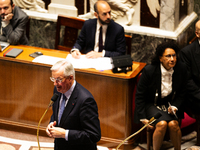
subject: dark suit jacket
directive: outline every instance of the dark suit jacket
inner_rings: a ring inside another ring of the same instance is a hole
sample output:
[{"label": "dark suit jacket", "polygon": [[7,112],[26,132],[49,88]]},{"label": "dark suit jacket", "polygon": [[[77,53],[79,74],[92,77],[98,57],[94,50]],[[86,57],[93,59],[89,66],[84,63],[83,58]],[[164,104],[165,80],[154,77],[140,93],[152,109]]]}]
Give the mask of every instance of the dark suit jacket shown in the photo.
[{"label": "dark suit jacket", "polygon": [[[22,11],[19,7],[15,6],[13,12],[14,16],[13,17],[10,21],[10,25],[9,23],[5,28],[2,29],[3,33],[3,35],[0,35],[0,41],[8,42],[13,45],[17,44],[28,45],[28,43],[29,43],[25,33],[26,25],[28,21],[28,17],[25,12]],[[0,23],[0,27],[1,29],[1,25]],[[1,17],[0,20],[1,22]]]},{"label": "dark suit jacket", "polygon": [[[124,28],[120,25],[111,20],[110,24],[108,25],[105,42],[104,47],[105,53],[105,57],[111,57],[115,56],[124,55],[126,51],[126,47],[125,38]],[[85,54],[93,50],[94,50],[95,40],[96,27],[97,23],[97,19],[91,19],[86,21],[85,21],[80,34],[74,46],[76,48],[80,50],[81,51],[83,50]]]},{"label": "dark suit jacket", "polygon": [[[143,71],[137,86],[137,90],[135,99],[136,107],[135,106],[134,121],[139,124],[140,119],[144,119],[146,118],[146,114],[145,109],[146,107],[146,109],[151,106],[154,105],[154,102],[156,90],[158,90],[158,104],[161,97],[161,72],[160,65],[147,65],[143,70]],[[177,116],[182,118],[183,117],[182,106],[184,99],[186,87],[187,79],[187,71],[186,67],[183,63],[179,62],[178,61],[174,68],[174,72],[172,76],[172,93],[176,92],[175,93],[175,96],[173,100],[172,102],[171,100],[171,105],[176,106],[178,109]]]},{"label": "dark suit jacket", "polygon": [[189,94],[188,98],[196,100],[200,102],[200,46],[198,42],[198,39],[191,44],[185,47],[181,50],[180,55],[181,61],[182,61],[186,64],[188,72],[188,82],[187,86],[188,94]]},{"label": "dark suit jacket", "polygon": [[[62,138],[56,138],[54,142],[55,142],[55,146],[54,149],[57,150],[96,150],[97,148],[96,143],[100,140],[101,136],[100,123],[98,117],[98,110],[97,105],[93,97],[90,92],[77,82],[76,81],[76,85],[69,100],[61,118],[59,127],[70,130],[69,131],[68,137],[68,141]],[[58,116],[59,104],[61,93],[59,93],[59,97],[57,101],[53,104],[53,114],[51,117],[51,122],[55,121],[58,122]],[[55,87],[54,89],[54,93],[58,93]]]}]

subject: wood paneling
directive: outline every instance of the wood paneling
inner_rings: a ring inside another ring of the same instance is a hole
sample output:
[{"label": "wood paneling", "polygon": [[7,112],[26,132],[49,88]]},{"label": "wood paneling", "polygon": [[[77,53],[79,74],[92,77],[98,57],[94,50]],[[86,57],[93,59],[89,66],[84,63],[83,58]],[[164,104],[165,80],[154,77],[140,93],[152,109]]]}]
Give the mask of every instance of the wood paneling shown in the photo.
[{"label": "wood paneling", "polygon": [[[4,108],[8,115],[2,113],[1,118],[23,123],[30,123],[33,125],[37,125],[40,118],[44,112],[47,107],[53,93],[53,85],[49,78],[50,76],[50,67],[35,66],[30,64],[19,63],[0,60],[0,67],[2,71],[0,78],[1,84],[0,89],[1,93],[0,102]],[[43,123],[46,119],[46,123],[41,125],[45,125],[49,122],[49,118],[52,112],[48,111],[50,112],[44,117]]]}]

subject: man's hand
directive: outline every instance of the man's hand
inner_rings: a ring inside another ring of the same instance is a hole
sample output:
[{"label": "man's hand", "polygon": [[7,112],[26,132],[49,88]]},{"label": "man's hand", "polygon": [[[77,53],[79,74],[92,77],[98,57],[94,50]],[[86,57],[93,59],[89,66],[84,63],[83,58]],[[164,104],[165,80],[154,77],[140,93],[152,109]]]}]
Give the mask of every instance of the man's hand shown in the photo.
[{"label": "man's hand", "polygon": [[13,13],[10,13],[6,15],[5,14],[4,19],[1,20],[3,21],[10,21],[12,19],[13,15]]},{"label": "man's hand", "polygon": [[97,58],[102,57],[102,52],[99,52],[91,51],[86,54],[86,58]]},{"label": "man's hand", "polygon": [[73,58],[79,59],[81,55],[81,54],[79,50],[74,50],[71,54]]},{"label": "man's hand", "polygon": [[55,121],[51,123],[47,126],[46,131],[46,132],[49,137],[53,137],[50,132],[50,129],[54,127],[56,125],[56,121]]},{"label": "man's hand", "polygon": [[49,137],[56,138],[65,138],[65,134],[66,130],[62,128],[58,127],[55,127],[56,123],[56,121],[54,121],[54,122],[49,124],[46,129],[46,132]]},{"label": "man's hand", "polygon": [[54,126],[51,128],[49,128],[49,132],[51,136],[51,137],[56,138],[65,138],[65,136],[66,130],[62,128],[58,127],[54,127]]}]

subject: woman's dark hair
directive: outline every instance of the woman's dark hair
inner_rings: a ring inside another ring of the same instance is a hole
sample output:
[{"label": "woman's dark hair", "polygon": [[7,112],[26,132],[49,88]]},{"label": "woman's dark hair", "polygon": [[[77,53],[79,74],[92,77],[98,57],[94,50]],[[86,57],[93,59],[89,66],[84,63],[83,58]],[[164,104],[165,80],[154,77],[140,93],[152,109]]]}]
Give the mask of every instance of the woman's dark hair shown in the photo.
[{"label": "woman's dark hair", "polygon": [[170,48],[174,50],[176,54],[176,57],[178,57],[178,53],[180,49],[179,49],[178,45],[174,42],[170,41],[171,42],[164,42],[157,46],[156,51],[151,62],[151,64],[156,65],[160,64],[160,60],[159,58],[163,56],[163,54],[167,48]]}]

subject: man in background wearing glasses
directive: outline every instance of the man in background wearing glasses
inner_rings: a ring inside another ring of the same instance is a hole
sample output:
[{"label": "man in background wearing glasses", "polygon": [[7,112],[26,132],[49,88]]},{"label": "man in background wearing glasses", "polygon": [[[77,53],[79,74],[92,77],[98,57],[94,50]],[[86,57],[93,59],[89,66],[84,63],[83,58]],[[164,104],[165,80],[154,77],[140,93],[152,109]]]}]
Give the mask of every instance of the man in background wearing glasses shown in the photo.
[{"label": "man in background wearing glasses", "polygon": [[62,60],[53,65],[51,69],[52,73],[52,77],[49,78],[53,81],[55,86],[54,93],[58,93],[59,97],[57,101],[53,104],[53,113],[50,120],[50,124],[46,127],[46,132],[49,137],[55,138],[54,143],[55,143],[54,148],[56,150],[97,150],[97,146],[96,143],[100,140],[101,136],[100,123],[98,117],[98,110],[97,105],[91,93],[81,85],[75,80],[75,72],[73,67],[71,63],[67,62],[66,60]]}]

